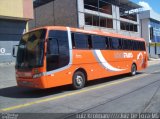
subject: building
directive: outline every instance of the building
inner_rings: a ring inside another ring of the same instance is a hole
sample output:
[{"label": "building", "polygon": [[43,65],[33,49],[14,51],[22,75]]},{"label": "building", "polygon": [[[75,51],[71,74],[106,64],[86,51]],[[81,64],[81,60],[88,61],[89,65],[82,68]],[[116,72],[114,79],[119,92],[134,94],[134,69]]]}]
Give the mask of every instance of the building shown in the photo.
[{"label": "building", "polygon": [[21,39],[21,35],[28,30],[28,20],[33,19],[33,1],[31,0],[0,0],[0,62],[9,62],[14,60],[14,58],[12,56],[12,51],[13,45],[17,45],[19,40]]},{"label": "building", "polygon": [[140,19],[142,31],[142,36],[146,41],[148,45],[148,50],[150,57],[156,58],[160,58],[160,14],[157,13],[153,11],[147,10],[149,11],[144,11],[140,13]]},{"label": "building", "polygon": [[127,35],[130,36],[140,37],[141,33],[139,21],[139,15],[135,12],[132,11],[135,9],[142,7],[128,0],[37,0],[35,1],[34,2],[34,15],[35,19],[30,22],[29,21],[29,25],[30,29],[37,27],[49,25],[54,25],[65,26],[76,27],[84,29],[95,30],[101,30],[105,31],[114,32]]}]

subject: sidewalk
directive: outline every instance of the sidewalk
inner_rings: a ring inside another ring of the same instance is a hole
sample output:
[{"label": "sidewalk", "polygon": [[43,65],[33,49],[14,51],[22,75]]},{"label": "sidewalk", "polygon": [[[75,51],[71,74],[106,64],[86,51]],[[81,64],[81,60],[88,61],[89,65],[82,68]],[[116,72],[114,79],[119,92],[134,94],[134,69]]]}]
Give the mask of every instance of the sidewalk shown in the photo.
[{"label": "sidewalk", "polygon": [[160,59],[158,59],[150,58],[148,62],[149,67],[151,65],[160,64]]}]

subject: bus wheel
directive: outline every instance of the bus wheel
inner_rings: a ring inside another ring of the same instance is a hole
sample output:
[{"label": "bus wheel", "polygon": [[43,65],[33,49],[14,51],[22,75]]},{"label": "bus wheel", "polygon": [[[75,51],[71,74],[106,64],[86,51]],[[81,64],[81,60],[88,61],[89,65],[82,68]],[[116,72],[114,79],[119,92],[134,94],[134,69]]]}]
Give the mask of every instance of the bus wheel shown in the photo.
[{"label": "bus wheel", "polygon": [[74,89],[80,89],[84,87],[85,85],[86,80],[85,75],[84,73],[80,71],[76,71],[73,76],[73,84],[72,84]]},{"label": "bus wheel", "polygon": [[131,76],[135,76],[137,72],[137,68],[135,64],[132,64],[131,71]]}]

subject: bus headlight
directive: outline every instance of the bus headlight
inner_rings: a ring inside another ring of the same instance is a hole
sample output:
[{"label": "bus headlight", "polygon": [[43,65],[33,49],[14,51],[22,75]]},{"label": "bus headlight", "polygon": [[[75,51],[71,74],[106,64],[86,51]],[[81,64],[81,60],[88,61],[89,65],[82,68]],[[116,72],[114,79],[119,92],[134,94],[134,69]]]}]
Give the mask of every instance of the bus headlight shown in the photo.
[{"label": "bus headlight", "polygon": [[39,78],[44,74],[41,73],[33,75],[33,77],[34,79]]}]

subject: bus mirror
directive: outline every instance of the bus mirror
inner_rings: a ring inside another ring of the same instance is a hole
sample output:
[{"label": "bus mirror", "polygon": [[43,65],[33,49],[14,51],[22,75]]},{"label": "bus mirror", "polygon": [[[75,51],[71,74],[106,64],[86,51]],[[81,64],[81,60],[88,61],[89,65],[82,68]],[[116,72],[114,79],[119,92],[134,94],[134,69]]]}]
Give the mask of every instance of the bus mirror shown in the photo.
[{"label": "bus mirror", "polygon": [[17,57],[18,47],[18,45],[14,45],[13,48],[12,55],[13,57]]}]

